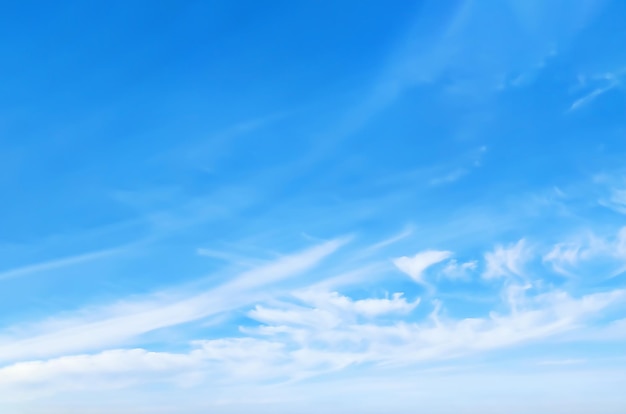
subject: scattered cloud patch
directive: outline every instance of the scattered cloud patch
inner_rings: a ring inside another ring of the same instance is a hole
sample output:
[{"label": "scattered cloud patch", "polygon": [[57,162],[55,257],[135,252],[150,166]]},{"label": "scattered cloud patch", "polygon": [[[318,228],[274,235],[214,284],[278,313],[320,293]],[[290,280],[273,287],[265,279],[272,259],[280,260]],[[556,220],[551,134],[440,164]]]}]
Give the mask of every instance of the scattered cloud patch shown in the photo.
[{"label": "scattered cloud patch", "polygon": [[420,302],[419,298],[412,302],[408,302],[401,292],[394,293],[391,298],[387,297],[382,299],[374,298],[355,300],[335,292],[329,292],[310,290],[295,293],[294,296],[304,302],[313,305],[318,309],[332,309],[350,314],[368,317],[374,317],[392,313],[396,313],[405,314],[411,312]]},{"label": "scattered cloud patch", "polygon": [[559,243],[553,247],[551,251],[544,255],[543,261],[551,264],[555,272],[567,276],[572,276],[571,270],[567,270],[576,266],[581,258],[581,246],[576,244],[569,244]]},{"label": "scattered cloud patch", "polygon": [[430,267],[447,259],[452,256],[452,252],[448,251],[431,250],[427,250],[410,257],[404,256],[394,259],[393,260],[394,265],[402,272],[411,277],[415,282],[423,285],[427,284],[423,276],[424,271]]},{"label": "scattered cloud patch", "polygon": [[485,270],[483,274],[483,278],[490,279],[515,276],[525,278],[524,267],[531,257],[532,253],[525,240],[521,239],[515,244],[510,245],[506,247],[499,245],[491,252],[485,253]]},{"label": "scattered cloud patch", "polygon": [[603,265],[609,272],[608,276],[615,276],[626,271],[626,227],[622,227],[616,234],[609,237],[599,237],[592,233],[587,233],[575,240],[568,242],[556,244],[548,253],[543,256],[543,261],[549,264],[555,272],[567,276],[573,276],[578,275],[583,271],[588,271],[587,265]]},{"label": "scattered cloud patch", "polygon": [[478,268],[478,261],[476,260],[460,263],[455,259],[451,259],[446,265],[440,272],[440,276],[448,279],[455,280],[468,280],[471,276]]}]

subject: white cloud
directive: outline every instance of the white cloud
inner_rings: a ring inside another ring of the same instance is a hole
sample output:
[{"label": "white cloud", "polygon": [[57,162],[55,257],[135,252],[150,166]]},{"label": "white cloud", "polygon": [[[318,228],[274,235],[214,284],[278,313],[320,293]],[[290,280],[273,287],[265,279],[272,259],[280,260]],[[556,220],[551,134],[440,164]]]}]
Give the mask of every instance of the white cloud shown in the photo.
[{"label": "white cloud", "polygon": [[199,380],[203,361],[194,354],[179,354],[163,352],[152,352],[142,349],[114,349],[94,354],[71,355],[52,359],[22,362],[0,368],[0,402],[15,400],[29,400],[68,391],[97,390],[101,392],[110,389],[121,389],[144,383],[169,381],[182,386]]},{"label": "white cloud", "polygon": [[275,309],[267,308],[258,304],[253,311],[248,312],[248,316],[262,323],[278,325],[298,325],[324,327],[332,327],[337,325],[341,322],[338,317],[327,310],[317,309],[306,309],[295,307],[292,309]]},{"label": "white cloud", "polygon": [[116,255],[125,251],[130,246],[123,246],[117,248],[95,251],[45,262],[29,265],[0,272],[0,280],[26,276],[33,274],[40,273],[93,261]]},{"label": "white cloud", "polygon": [[199,364],[206,363],[206,368],[212,375],[212,382],[249,381],[269,378],[286,377],[287,373],[285,367],[289,362],[289,354],[284,343],[277,341],[260,340],[255,338],[223,338],[219,339],[194,341],[194,345],[199,348],[190,352],[189,356],[197,360]]},{"label": "white cloud", "polygon": [[557,243],[552,249],[552,250],[543,257],[543,261],[551,264],[555,272],[568,276],[573,275],[568,269],[569,267],[573,267],[577,265],[580,259],[581,251],[581,246],[577,244],[573,244]]},{"label": "white cloud", "polygon": [[617,233],[616,236],[603,238],[590,233],[588,233],[574,240],[563,243],[557,243],[548,253],[543,256],[543,261],[550,264],[555,272],[568,276],[574,276],[580,273],[580,268],[584,265],[598,265],[608,266],[610,272],[609,276],[614,276],[621,273],[625,270],[626,260],[626,227],[622,227]]},{"label": "white cloud", "polygon": [[[241,385],[266,380],[300,379],[344,369],[351,365],[365,363],[400,366],[427,361],[437,361],[512,346],[561,334],[583,327],[589,318],[600,317],[606,307],[620,303],[626,298],[626,290],[615,290],[576,298],[557,290],[531,296],[522,285],[514,293],[515,298],[509,314],[492,313],[484,317],[452,319],[438,315],[419,323],[400,320],[385,322],[374,317],[390,312],[408,312],[413,308],[399,294],[390,299],[375,299],[355,300],[332,292],[297,294],[303,305],[283,303],[255,308],[249,315],[265,325],[242,330],[248,337],[194,341],[191,350],[183,353],[151,352],[141,349],[117,349],[90,355],[76,355],[41,361],[21,362],[0,368],[0,395],[10,396],[8,391],[20,393],[56,392],[66,390],[99,389],[157,381],[167,381],[183,384],[195,381],[210,384],[224,383]],[[316,311],[324,311],[330,323],[324,323]],[[366,316],[365,320],[357,319],[358,315]]]},{"label": "white cloud", "polygon": [[446,265],[440,272],[440,276],[450,279],[455,280],[468,280],[471,274],[477,270],[478,264],[476,260],[460,263],[455,259],[451,259]]},{"label": "white cloud", "polygon": [[329,292],[318,290],[307,290],[294,293],[294,296],[302,301],[313,305],[318,309],[322,309],[331,310],[335,312],[341,312],[345,314],[360,315],[368,317],[375,317],[390,313],[407,313],[413,310],[419,303],[419,299],[412,302],[407,302],[402,293],[394,293],[391,299],[387,297],[383,299],[371,298],[357,300],[353,300],[336,292]]},{"label": "white cloud", "polygon": [[[164,294],[141,302],[122,304],[44,326],[26,334],[0,340],[0,358],[11,364],[0,369],[0,394],[30,396],[67,390],[100,389],[161,381],[183,384],[257,384],[264,381],[293,381],[342,370],[353,365],[393,366],[440,361],[512,346],[578,331],[587,336],[597,331],[586,331],[589,319],[602,317],[604,309],[624,301],[626,293],[621,289],[575,297],[558,289],[542,291],[541,285],[517,284],[510,279],[500,293],[504,303],[481,316],[461,318],[448,316],[443,302],[434,300],[434,309],[428,318],[418,321],[414,312],[420,299],[407,300],[401,292],[390,296],[353,298],[318,283],[294,291],[289,295],[264,294],[266,287],[308,270],[345,243],[346,239],[337,239],[241,274],[235,279],[211,290],[179,298]],[[146,349],[114,349],[89,355],[83,352],[123,346],[139,334],[243,307],[248,309],[247,316],[258,324],[240,328],[241,336],[192,341],[190,350],[178,352],[151,352]],[[507,247],[499,246],[485,255],[486,266],[484,278],[519,277],[525,280],[524,265],[531,256],[531,250],[521,241]],[[626,231],[625,227],[610,241],[591,238],[589,251],[565,244],[547,255],[552,260],[560,256],[573,264],[582,257],[592,257],[592,251],[608,249],[615,255],[626,257]],[[427,250],[413,256],[394,259],[394,264],[414,280],[425,284],[423,274],[426,269],[451,257],[452,252]],[[478,262],[449,260],[441,270],[441,277],[462,277],[477,270]],[[362,277],[363,273],[357,270],[349,279]]]},{"label": "white cloud", "polygon": [[[605,73],[599,75],[595,75],[590,78],[591,81],[602,84],[591,91],[584,96],[574,101],[568,111],[573,111],[579,109],[584,106],[587,105],[604,94],[614,89],[622,86],[623,82],[623,78],[626,73],[626,69],[622,68],[613,72]],[[585,77],[579,78],[584,81]]]},{"label": "white cloud", "polygon": [[416,282],[420,284],[427,284],[423,277],[424,271],[428,268],[449,258],[453,253],[448,251],[427,250],[414,255],[416,256],[410,257],[403,256],[393,260],[394,265],[401,271],[408,275]]},{"label": "white cloud", "polygon": [[[325,309],[336,318],[332,324],[310,324],[306,327],[293,325],[284,319],[262,321],[267,324],[256,330],[245,330],[249,333],[257,332],[276,339],[288,337],[301,348],[314,347],[317,351],[316,357],[323,358],[320,354],[329,353],[347,364],[368,361],[383,363],[400,363],[425,361],[442,359],[509,346],[531,340],[536,340],[571,330],[606,307],[619,302],[625,297],[624,291],[620,290],[590,295],[576,299],[561,291],[552,291],[534,296],[527,296],[528,289],[523,286],[510,286],[505,291],[512,312],[501,315],[495,313],[483,318],[469,318],[456,320],[442,317],[437,310],[441,304],[436,305],[433,318],[423,323],[414,323],[397,320],[391,323],[377,322],[359,322],[343,311]],[[311,310],[319,308],[311,306],[290,310],[309,315]]]},{"label": "white cloud", "polygon": [[491,252],[485,253],[486,268],[483,274],[484,279],[489,279],[512,276],[525,277],[523,268],[525,264],[531,257],[531,250],[527,247],[524,239],[520,239],[516,244],[505,247],[499,245]]},{"label": "white cloud", "polygon": [[617,86],[615,83],[611,83],[611,84],[601,87],[595,89],[586,95],[574,101],[570,106],[569,111],[574,111],[590,103],[597,98]]},{"label": "white cloud", "polygon": [[608,198],[600,200],[599,203],[605,207],[609,208],[617,212],[622,214],[626,214],[626,189],[618,188],[611,189],[611,193]]},{"label": "white cloud", "polygon": [[259,289],[308,270],[346,243],[348,239],[336,239],[245,272],[236,277],[231,281],[205,292],[189,295],[181,298],[169,293],[161,293],[145,299],[128,303],[122,303],[95,310],[82,310],[77,318],[65,318],[33,328],[31,332],[24,333],[26,328],[18,329],[22,335],[0,337],[0,361],[16,360],[101,349],[108,346],[125,343],[142,334],[158,329],[192,321],[242,306],[263,296]]},{"label": "white cloud", "polygon": [[332,329],[348,321],[355,321],[360,317],[372,319],[388,314],[408,314],[419,305],[420,299],[409,302],[404,298],[402,293],[394,293],[391,298],[370,298],[355,300],[335,292],[331,292],[318,289],[308,289],[292,293],[293,297],[308,306],[297,305],[289,303],[280,303],[280,309],[258,305],[248,313],[249,317],[264,324],[280,326],[288,325],[312,328],[316,330],[323,329]]}]

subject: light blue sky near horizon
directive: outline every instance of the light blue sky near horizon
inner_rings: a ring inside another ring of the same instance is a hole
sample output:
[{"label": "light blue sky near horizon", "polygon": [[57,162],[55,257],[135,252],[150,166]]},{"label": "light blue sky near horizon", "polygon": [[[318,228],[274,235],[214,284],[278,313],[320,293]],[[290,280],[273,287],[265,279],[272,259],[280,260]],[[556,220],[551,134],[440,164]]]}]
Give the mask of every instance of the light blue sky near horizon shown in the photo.
[{"label": "light blue sky near horizon", "polygon": [[619,0],[446,1],[240,2],[208,1],[18,3],[5,5],[0,21],[0,97],[0,275],[0,411],[11,413],[69,412],[178,413],[307,412],[385,412],[390,409],[463,412],[623,412],[626,402],[620,391],[626,378],[626,4]]}]

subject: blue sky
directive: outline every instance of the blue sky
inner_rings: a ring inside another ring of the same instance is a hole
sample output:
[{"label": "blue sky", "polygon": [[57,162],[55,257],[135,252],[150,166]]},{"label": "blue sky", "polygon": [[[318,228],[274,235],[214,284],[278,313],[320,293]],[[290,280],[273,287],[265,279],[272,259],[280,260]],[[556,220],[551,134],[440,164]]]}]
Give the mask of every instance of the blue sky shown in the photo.
[{"label": "blue sky", "polygon": [[327,2],[303,1],[137,1],[131,2],[17,2],[6,5],[0,19],[1,44],[0,133],[0,410],[4,413],[319,413],[414,411],[440,413],[623,412],[626,402],[626,177],[626,3],[618,0],[395,1]]}]

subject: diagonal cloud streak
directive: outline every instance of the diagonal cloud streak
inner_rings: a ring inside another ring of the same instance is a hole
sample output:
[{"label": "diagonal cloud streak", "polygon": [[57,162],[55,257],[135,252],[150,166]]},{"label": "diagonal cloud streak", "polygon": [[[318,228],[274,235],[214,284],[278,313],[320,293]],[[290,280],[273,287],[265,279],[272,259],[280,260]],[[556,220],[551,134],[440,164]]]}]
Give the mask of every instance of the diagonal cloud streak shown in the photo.
[{"label": "diagonal cloud streak", "polygon": [[347,238],[332,240],[296,254],[290,255],[271,263],[243,273],[233,280],[206,292],[190,296],[181,300],[157,300],[151,303],[137,303],[126,306],[127,311],[121,314],[107,315],[110,309],[104,311],[105,316],[71,322],[65,327],[56,331],[52,330],[21,339],[6,339],[0,342],[0,361],[21,360],[31,358],[38,358],[99,349],[106,347],[130,342],[133,338],[151,331],[201,319],[243,305],[249,301],[259,297],[257,289],[275,284],[285,279],[302,273],[312,268],[347,242]]}]

